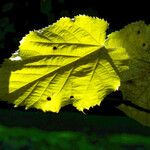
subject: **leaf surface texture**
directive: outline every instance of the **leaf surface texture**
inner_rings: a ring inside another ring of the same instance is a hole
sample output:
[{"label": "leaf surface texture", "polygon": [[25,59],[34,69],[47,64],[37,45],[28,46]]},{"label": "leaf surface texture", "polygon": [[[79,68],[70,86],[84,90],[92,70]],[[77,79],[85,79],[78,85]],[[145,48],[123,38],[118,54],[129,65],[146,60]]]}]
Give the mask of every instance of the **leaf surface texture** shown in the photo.
[{"label": "leaf surface texture", "polygon": [[[102,19],[80,15],[72,19],[66,17],[61,19],[54,24],[40,30],[31,31],[29,34],[24,37],[20,43],[18,54],[14,54],[9,60],[6,60],[0,70],[1,76],[0,82],[5,83],[3,87],[0,88],[0,93],[1,99],[5,100],[18,106],[25,106],[27,109],[32,107],[46,111],[59,112],[60,108],[66,105],[71,104],[81,111],[100,104],[106,95],[117,89],[120,85],[120,81],[119,77],[114,69],[112,59],[109,55],[109,50],[105,49],[104,46],[106,34],[106,30],[108,26],[108,23]],[[7,73],[7,77],[3,78],[1,77]]]}]

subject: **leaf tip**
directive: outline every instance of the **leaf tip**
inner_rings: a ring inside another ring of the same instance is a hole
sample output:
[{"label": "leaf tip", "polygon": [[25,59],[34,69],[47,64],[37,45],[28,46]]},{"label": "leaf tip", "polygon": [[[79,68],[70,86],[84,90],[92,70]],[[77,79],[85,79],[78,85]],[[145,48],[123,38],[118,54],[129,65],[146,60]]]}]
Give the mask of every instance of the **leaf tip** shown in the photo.
[{"label": "leaf tip", "polygon": [[18,106],[19,105],[14,105],[14,108],[17,108]]},{"label": "leaf tip", "polygon": [[25,110],[28,110],[30,108],[27,106],[26,105]]}]

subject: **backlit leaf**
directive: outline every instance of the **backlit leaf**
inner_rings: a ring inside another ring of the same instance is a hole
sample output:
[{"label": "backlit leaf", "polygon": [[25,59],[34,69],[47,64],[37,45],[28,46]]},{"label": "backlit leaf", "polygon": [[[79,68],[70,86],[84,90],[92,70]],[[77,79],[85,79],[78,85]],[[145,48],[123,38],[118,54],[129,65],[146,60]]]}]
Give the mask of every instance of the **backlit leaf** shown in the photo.
[{"label": "backlit leaf", "polygon": [[[33,107],[47,111],[58,112],[60,108],[66,105],[71,104],[81,111],[100,104],[104,97],[111,92],[116,90],[120,86],[120,81],[111,57],[115,57],[114,62],[119,52],[113,52],[113,49],[109,50],[104,48],[106,30],[108,26],[107,22],[102,19],[79,15],[72,19],[66,17],[61,19],[52,25],[40,30],[31,31],[30,33],[23,38],[19,47],[19,51],[14,54],[10,59],[5,61],[0,70],[0,84],[4,86],[0,86],[0,98],[11,103],[15,104],[15,106],[24,106],[27,108]],[[119,66],[120,61],[116,60],[116,62]]]}]

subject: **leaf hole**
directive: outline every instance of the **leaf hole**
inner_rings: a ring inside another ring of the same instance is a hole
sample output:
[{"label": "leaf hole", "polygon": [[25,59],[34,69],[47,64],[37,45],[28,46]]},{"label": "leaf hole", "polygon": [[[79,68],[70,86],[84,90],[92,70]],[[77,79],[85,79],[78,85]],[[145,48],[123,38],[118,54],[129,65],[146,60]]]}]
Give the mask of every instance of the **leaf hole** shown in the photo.
[{"label": "leaf hole", "polygon": [[70,96],[70,99],[74,98],[74,96]]},{"label": "leaf hole", "polygon": [[146,45],[146,43],[144,43],[143,42],[142,47],[145,47]]},{"label": "leaf hole", "polygon": [[127,84],[133,84],[133,80],[129,80],[128,79]]},{"label": "leaf hole", "polygon": [[137,34],[140,34],[142,32],[139,30],[138,29]]},{"label": "leaf hole", "polygon": [[51,99],[51,97],[47,97],[47,100],[50,101]]},{"label": "leaf hole", "polygon": [[54,45],[53,50],[57,50],[57,47],[55,46]]}]

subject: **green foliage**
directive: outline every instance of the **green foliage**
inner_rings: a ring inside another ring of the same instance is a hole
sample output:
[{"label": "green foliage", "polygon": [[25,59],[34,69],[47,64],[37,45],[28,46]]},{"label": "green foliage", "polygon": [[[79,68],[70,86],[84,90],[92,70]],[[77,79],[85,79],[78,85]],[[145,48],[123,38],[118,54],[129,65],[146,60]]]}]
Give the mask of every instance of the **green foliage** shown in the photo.
[{"label": "green foliage", "polygon": [[0,19],[0,48],[4,48],[4,46],[3,42],[2,42],[7,34],[8,33],[13,33],[14,31],[14,25],[11,23],[10,22],[8,18],[6,17],[4,17]]},{"label": "green foliage", "polygon": [[149,138],[150,131],[148,127],[144,127],[132,119],[125,116],[120,117],[116,116],[104,116],[90,115],[86,116],[80,113],[62,112],[58,114],[37,112],[27,111],[13,110],[11,111],[7,109],[0,109],[0,150],[19,150],[23,149],[32,150],[44,150],[51,149],[55,150],[60,149],[68,150],[73,149],[78,150],[87,149],[91,150],[104,149],[128,149],[136,149],[149,150],[150,146]]},{"label": "green foliage", "polygon": [[5,12],[3,13],[10,11],[13,7],[14,4],[11,2],[9,2],[5,4],[2,6],[2,12]]},{"label": "green foliage", "polygon": [[[149,76],[150,65],[149,61],[150,55],[149,48],[150,30],[150,26],[141,21],[130,24],[123,29],[119,31],[111,33],[106,40],[106,30],[108,26],[108,23],[102,19],[79,15],[72,19],[66,17],[61,19],[54,24],[40,30],[33,31],[24,37],[20,43],[19,50],[9,59],[5,61],[0,70],[0,82],[2,86],[0,88],[0,98],[11,103],[15,104],[15,107],[20,106],[26,106],[26,109],[33,107],[45,111],[59,112],[60,108],[66,105],[71,104],[76,107],[79,111],[83,111],[101,103],[105,96],[121,87],[120,88],[123,93],[124,99],[129,99],[132,103],[147,109],[148,109],[149,105],[148,101],[150,97]],[[150,125],[150,120],[145,117],[137,116],[136,113],[127,106],[123,104],[118,107],[129,115],[140,121],[146,125]],[[140,115],[142,112],[138,111]]]},{"label": "green foliage", "polygon": [[106,135],[100,136],[92,134],[90,135],[86,135],[85,133],[69,131],[58,131],[48,132],[50,131],[45,132],[40,130],[35,129],[15,128],[11,128],[0,126],[0,146],[1,150],[8,150],[6,149],[16,150],[25,149],[34,150],[38,149],[39,150],[45,150],[49,149],[58,150],[68,150],[72,149],[77,150],[82,150],[86,149],[89,150],[106,149],[111,150],[112,148],[117,150],[124,149],[140,149],[145,150],[150,148],[150,142],[149,144],[150,137],[143,136],[141,135],[119,134],[114,135],[110,134],[106,136]]}]

